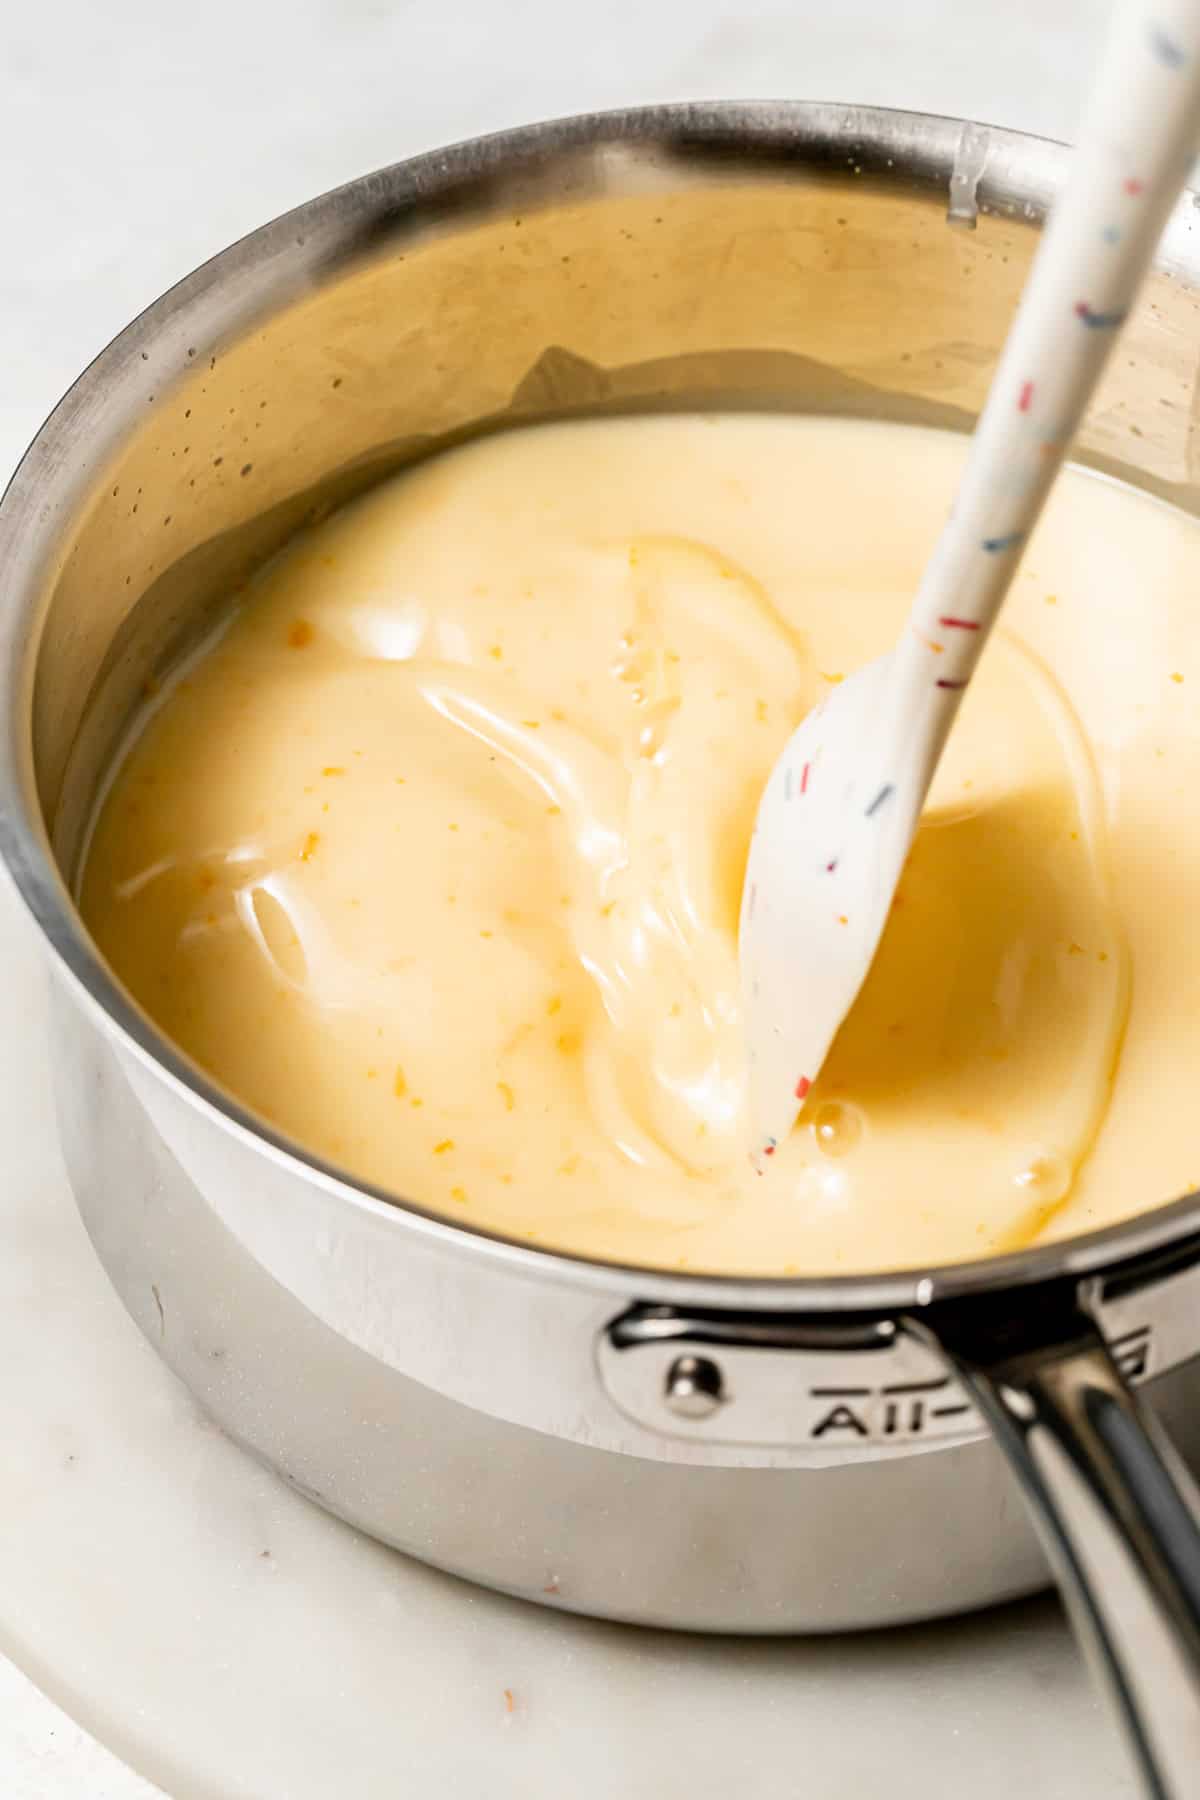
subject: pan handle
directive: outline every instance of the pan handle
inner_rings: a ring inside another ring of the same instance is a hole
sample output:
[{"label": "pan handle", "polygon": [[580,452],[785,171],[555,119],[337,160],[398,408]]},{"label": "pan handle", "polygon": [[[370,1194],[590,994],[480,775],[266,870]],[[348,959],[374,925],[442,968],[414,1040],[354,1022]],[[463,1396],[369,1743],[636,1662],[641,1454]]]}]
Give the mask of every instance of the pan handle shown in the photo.
[{"label": "pan handle", "polygon": [[1075,1298],[1032,1322],[963,1303],[946,1314],[910,1323],[910,1329],[936,1343],[976,1400],[1019,1480],[1079,1637],[1107,1685],[1150,1794],[1165,1800],[1193,1800],[1200,1792],[1200,1493],[1150,1408],[1126,1385],[1092,1319]]}]

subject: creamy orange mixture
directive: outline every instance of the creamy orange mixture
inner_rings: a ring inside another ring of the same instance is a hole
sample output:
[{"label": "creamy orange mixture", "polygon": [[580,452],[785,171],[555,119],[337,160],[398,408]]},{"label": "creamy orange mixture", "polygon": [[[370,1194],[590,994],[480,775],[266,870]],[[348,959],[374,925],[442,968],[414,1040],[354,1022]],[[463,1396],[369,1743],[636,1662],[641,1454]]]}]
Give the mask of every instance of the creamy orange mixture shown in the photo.
[{"label": "creamy orange mixture", "polygon": [[447,454],[377,490],[293,543],[242,598],[218,638],[151,703],[101,807],[82,878],[82,908],[102,948],[141,1006],[199,1063],[274,1125],[328,1161],[456,1219],[555,1246],[643,1264],[770,1273],[876,1269],[960,1258],[1106,1222],[1184,1191],[1200,1174],[1191,1123],[1200,1071],[1200,960],[1190,950],[1200,903],[1200,837],[1191,816],[1200,776],[1200,527],[1166,508],[1081,471],[1064,475],[954,733],[875,968],[769,1178],[749,1166],[735,940],[741,880],[758,793],[788,733],[829,684],[889,645],[950,499],[965,447],[958,437],[874,424],[757,415],[588,422],[520,431]]}]

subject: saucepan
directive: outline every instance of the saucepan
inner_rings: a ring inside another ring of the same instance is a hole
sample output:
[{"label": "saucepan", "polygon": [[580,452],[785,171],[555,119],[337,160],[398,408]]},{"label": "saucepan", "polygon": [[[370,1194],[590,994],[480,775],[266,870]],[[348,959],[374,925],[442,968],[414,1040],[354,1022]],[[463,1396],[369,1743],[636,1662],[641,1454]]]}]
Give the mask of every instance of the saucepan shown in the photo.
[{"label": "saucepan", "polygon": [[[71,884],[100,782],[143,695],[257,565],[303,523],[407,462],[471,435],[550,417],[672,408],[783,408],[971,428],[1065,158],[1056,145],[952,120],[824,104],[674,106],[536,126],[423,156],[355,182],[253,233],[152,305],[81,377],[35,440],[0,506],[0,850],[51,955],[54,1073],[70,1179],[98,1254],[135,1320],[217,1421],[321,1505],[393,1545],[472,1579],[548,1605],[645,1624],[726,1632],[824,1631],[912,1620],[1031,1592],[1055,1570],[1157,1792],[1195,1793],[1200,1759],[1200,1542],[1195,1491],[1176,1450],[1200,1447],[1200,1197],[1132,1193],[1130,1223],[974,1264],[825,1279],[702,1278],[588,1261],[473,1230],[346,1179],[246,1112],[157,1033],[97,956],[71,900]],[[1200,512],[1193,417],[1200,370],[1200,241],[1188,196],[1078,448],[1081,460]]]}]

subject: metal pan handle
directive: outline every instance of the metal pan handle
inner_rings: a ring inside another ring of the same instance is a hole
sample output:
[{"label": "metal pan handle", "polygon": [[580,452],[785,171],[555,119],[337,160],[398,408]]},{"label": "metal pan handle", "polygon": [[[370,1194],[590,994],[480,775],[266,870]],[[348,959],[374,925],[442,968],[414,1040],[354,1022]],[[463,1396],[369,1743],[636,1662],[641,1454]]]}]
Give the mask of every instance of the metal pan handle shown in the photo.
[{"label": "metal pan handle", "polygon": [[1194,1800],[1200,1793],[1200,1493],[1152,1412],[1125,1383],[1091,1318],[1075,1303],[1030,1322],[964,1307],[912,1326],[922,1337],[933,1338],[968,1387],[1017,1474],[1082,1643],[1105,1681],[1151,1795],[1168,1800]]}]

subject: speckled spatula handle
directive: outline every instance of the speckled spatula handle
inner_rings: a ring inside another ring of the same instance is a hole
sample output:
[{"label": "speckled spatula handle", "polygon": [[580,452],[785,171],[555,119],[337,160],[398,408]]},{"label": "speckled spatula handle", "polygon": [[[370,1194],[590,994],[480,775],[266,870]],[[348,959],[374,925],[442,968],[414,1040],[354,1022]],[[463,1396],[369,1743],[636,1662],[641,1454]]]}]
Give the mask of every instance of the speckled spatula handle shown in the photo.
[{"label": "speckled spatula handle", "polygon": [[956,503],[921,582],[901,651],[911,680],[944,696],[946,731],[1009,583],[1013,567],[1035,524],[1101,370],[1130,308],[1188,172],[1200,133],[1200,4],[1195,0],[1119,0],[1108,47],[1087,111],[1066,189],[1055,207],[976,431]]}]

